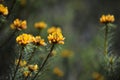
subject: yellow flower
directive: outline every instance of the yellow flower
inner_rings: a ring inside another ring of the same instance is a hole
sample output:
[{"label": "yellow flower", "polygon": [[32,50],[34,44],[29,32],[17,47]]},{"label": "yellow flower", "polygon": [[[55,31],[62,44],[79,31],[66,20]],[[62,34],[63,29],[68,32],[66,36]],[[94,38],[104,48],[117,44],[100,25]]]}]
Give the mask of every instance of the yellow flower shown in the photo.
[{"label": "yellow flower", "polygon": [[1,4],[0,5],[0,13],[4,15],[8,15],[8,8]]},{"label": "yellow flower", "polygon": [[25,29],[27,28],[27,24],[26,20],[22,20],[24,21],[17,19],[16,18],[10,26],[12,29],[16,29],[20,30]]},{"label": "yellow flower", "polygon": [[53,43],[64,44],[64,39],[65,39],[62,34],[61,32],[54,32],[48,35],[48,39],[49,43]]},{"label": "yellow flower", "polygon": [[[20,65],[22,67],[26,65],[28,63],[24,60],[20,60],[19,66]],[[19,60],[18,58],[15,62],[16,66],[18,64]]]},{"label": "yellow flower", "polygon": [[111,23],[115,21],[114,15],[107,14],[109,15],[102,15],[100,18],[100,22],[103,23]]},{"label": "yellow flower", "polygon": [[38,65],[36,64],[34,65],[28,65],[29,70],[32,71],[37,71],[38,69]]},{"label": "yellow flower", "polygon": [[25,45],[35,41],[35,38],[30,34],[26,34],[24,33],[20,35],[16,38],[16,42],[21,45]]},{"label": "yellow flower", "polygon": [[69,50],[63,50],[61,54],[62,57],[67,58],[73,55],[73,52]]},{"label": "yellow flower", "polygon": [[43,38],[42,40],[40,36],[36,36],[35,39],[35,44],[43,46],[47,45],[46,44]]},{"label": "yellow flower", "polygon": [[61,28],[53,26],[52,27],[47,30],[47,31],[49,34],[55,32],[62,32]]},{"label": "yellow flower", "polygon": [[42,22],[37,22],[34,24],[35,28],[39,29],[43,29],[47,27],[47,24],[45,22],[41,21]]},{"label": "yellow flower", "polygon": [[63,71],[62,71],[57,67],[56,66],[53,70],[53,73],[59,77],[63,77],[64,74]]},{"label": "yellow flower", "polygon": [[92,75],[93,79],[96,80],[105,80],[104,77],[105,76],[103,76],[99,73],[98,72],[94,72]]},{"label": "yellow flower", "polygon": [[24,71],[23,74],[25,77],[29,76],[30,75],[30,71]]}]

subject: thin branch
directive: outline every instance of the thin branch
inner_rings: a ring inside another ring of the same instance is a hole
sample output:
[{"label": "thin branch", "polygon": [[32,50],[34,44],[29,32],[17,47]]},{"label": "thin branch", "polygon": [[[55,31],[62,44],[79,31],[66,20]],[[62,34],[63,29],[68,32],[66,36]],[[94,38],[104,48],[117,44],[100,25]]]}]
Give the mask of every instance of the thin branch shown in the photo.
[{"label": "thin branch", "polygon": [[[14,80],[16,76],[16,74],[19,68],[20,61],[22,58],[23,51],[22,53],[21,51],[18,61],[18,63],[15,70],[14,74],[12,78],[12,80]],[[22,52],[24,48],[23,47],[22,45]]]},{"label": "thin branch", "polygon": [[106,23],[105,30],[105,35],[104,48],[104,53],[105,55],[108,54],[108,25]]},{"label": "thin branch", "polygon": [[39,70],[35,75],[32,80],[36,80],[35,79],[42,70],[44,67],[51,54],[54,48],[55,44],[53,44],[50,50],[50,51],[45,59],[42,64]]}]

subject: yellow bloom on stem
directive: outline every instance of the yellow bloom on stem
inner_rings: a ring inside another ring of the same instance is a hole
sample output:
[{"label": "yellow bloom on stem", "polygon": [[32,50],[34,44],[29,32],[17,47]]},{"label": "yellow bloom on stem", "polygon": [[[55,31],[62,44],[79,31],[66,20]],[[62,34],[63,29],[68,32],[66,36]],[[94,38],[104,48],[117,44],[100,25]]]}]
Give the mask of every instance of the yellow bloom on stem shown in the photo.
[{"label": "yellow bloom on stem", "polygon": [[25,45],[35,41],[34,35],[33,37],[31,34],[26,34],[24,33],[20,35],[16,38],[16,42],[21,45]]},{"label": "yellow bloom on stem", "polygon": [[53,26],[52,27],[47,30],[47,31],[49,34],[55,32],[62,32],[61,28]]},{"label": "yellow bloom on stem", "polygon": [[69,50],[63,50],[61,54],[62,57],[67,58],[73,55],[73,52]]},{"label": "yellow bloom on stem", "polygon": [[30,71],[24,71],[23,74],[25,77],[29,76],[30,75]]},{"label": "yellow bloom on stem", "polygon": [[34,65],[28,65],[28,69],[31,71],[37,71],[38,69],[38,65],[36,64]]},{"label": "yellow bloom on stem", "polygon": [[48,35],[48,39],[49,43],[53,43],[64,44],[64,39],[65,39],[62,34],[61,32],[54,32]]},{"label": "yellow bloom on stem", "polygon": [[0,13],[4,15],[8,15],[8,8],[6,7],[2,4],[0,4]]},{"label": "yellow bloom on stem", "polygon": [[17,19],[16,18],[10,26],[12,29],[16,29],[20,30],[25,29],[27,28],[27,24],[26,20],[22,20],[24,21]]},{"label": "yellow bloom on stem", "polygon": [[56,66],[53,70],[53,73],[59,77],[63,77],[64,75],[63,71],[61,70],[57,67]]},{"label": "yellow bloom on stem", "polygon": [[47,45],[46,44],[44,40],[44,38],[43,40],[40,36],[36,36],[35,39],[35,44],[43,46]]},{"label": "yellow bloom on stem", "polygon": [[43,29],[47,27],[47,24],[45,22],[41,21],[42,22],[37,22],[34,24],[35,28],[39,29]]},{"label": "yellow bloom on stem", "polygon": [[111,23],[115,21],[114,15],[107,14],[109,15],[102,15],[100,18],[100,22],[103,23]]},{"label": "yellow bloom on stem", "polygon": [[[22,67],[26,65],[28,63],[24,60],[20,60],[19,66],[20,65]],[[19,60],[18,58],[15,62],[16,66],[18,64]]]}]

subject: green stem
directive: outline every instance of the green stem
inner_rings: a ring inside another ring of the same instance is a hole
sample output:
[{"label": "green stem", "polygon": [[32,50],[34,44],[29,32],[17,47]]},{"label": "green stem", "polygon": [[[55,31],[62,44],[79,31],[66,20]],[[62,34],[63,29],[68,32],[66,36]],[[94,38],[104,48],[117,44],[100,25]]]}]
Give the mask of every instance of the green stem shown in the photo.
[{"label": "green stem", "polygon": [[105,27],[106,25],[105,30],[105,36],[104,49],[104,54],[107,55],[108,53],[108,25],[106,23]]},{"label": "green stem", "polygon": [[[19,58],[18,63],[15,70],[14,74],[12,78],[12,80],[14,80],[16,76],[16,74],[19,68],[20,61],[22,58],[23,51],[22,53],[21,51]],[[22,46],[22,51],[24,49]]]},{"label": "green stem", "polygon": [[41,66],[39,70],[35,75],[32,80],[36,80],[35,79],[42,70],[44,67],[51,54],[54,48],[55,44],[53,44],[50,50],[50,51],[45,59],[41,65]]}]

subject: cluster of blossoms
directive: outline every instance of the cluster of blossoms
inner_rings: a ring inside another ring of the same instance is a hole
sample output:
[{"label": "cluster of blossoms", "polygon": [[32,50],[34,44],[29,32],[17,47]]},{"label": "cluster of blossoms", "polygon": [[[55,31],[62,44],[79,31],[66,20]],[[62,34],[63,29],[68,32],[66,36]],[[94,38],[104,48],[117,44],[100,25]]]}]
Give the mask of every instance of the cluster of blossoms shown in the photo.
[{"label": "cluster of blossoms", "polygon": [[31,77],[31,72],[29,71],[25,71],[24,70],[23,75],[26,77],[30,75]]},{"label": "cluster of blossoms", "polygon": [[3,15],[8,15],[8,8],[1,4],[0,5],[0,13]]},{"label": "cluster of blossoms", "polygon": [[26,69],[27,70],[23,71],[23,75],[26,77],[30,75],[31,76],[32,76],[32,72],[36,72],[38,69],[38,65],[36,64],[34,65],[29,65],[25,67]]},{"label": "cluster of blossoms", "polygon": [[[24,73],[23,74],[25,77],[29,75],[30,75],[31,72],[36,72],[38,69],[38,65],[37,64],[33,65],[28,65],[26,61],[25,60],[21,60],[19,61],[18,58],[15,62],[16,66],[17,64],[22,68],[24,68],[20,70]],[[17,63],[19,62],[19,64]],[[22,71],[22,70],[23,70],[24,71]]]},{"label": "cluster of blossoms", "polygon": [[35,39],[35,43],[36,45],[40,45],[45,46],[46,44],[44,40],[44,39],[41,38],[41,36],[36,36]]},{"label": "cluster of blossoms", "polygon": [[57,67],[56,66],[53,70],[53,73],[59,77],[62,77],[64,74],[62,70],[61,70]]},{"label": "cluster of blossoms", "polygon": [[16,66],[17,65],[19,61],[19,65],[22,67],[26,65],[28,63],[24,60],[20,60],[20,63],[19,60],[18,58],[15,62]]},{"label": "cluster of blossoms", "polygon": [[26,29],[27,28],[27,24],[26,20],[22,20],[24,21],[17,19],[16,18],[10,26],[12,29],[23,30],[21,29]]},{"label": "cluster of blossoms", "polygon": [[[36,45],[40,45],[45,46],[46,44],[44,40],[45,39],[43,39],[39,36],[37,36],[35,37],[30,34],[27,34],[23,33],[25,34],[20,35],[16,38],[16,42],[21,45],[25,45],[29,43],[35,43]],[[49,43],[53,44],[51,43],[55,44],[57,43],[60,44],[64,44],[64,39],[66,38],[63,37],[61,29],[59,28],[51,27],[53,28],[48,29],[48,34],[49,32],[48,38],[47,36]],[[11,25],[14,25],[14,29],[15,28],[20,28],[20,27],[18,27],[16,24],[16,27],[15,27],[15,24],[19,23],[18,22],[18,18],[17,21],[15,19],[14,24]],[[22,28],[21,26],[21,28],[21,30]]]},{"label": "cluster of blossoms", "polygon": [[59,32],[56,31],[48,35],[49,44],[50,43],[54,43],[52,44],[56,43],[60,44],[64,44],[64,39],[65,39],[62,34],[63,33]]},{"label": "cluster of blossoms", "polygon": [[20,35],[16,38],[16,42],[21,45],[25,45],[30,43],[34,43],[38,45],[45,46],[46,44],[44,40],[45,39],[43,39],[39,36],[34,37],[33,35],[24,33]]},{"label": "cluster of blossoms", "polygon": [[24,33],[20,35],[16,38],[16,42],[21,45],[25,45],[34,41],[35,39],[33,38],[35,37],[30,34],[26,34]]},{"label": "cluster of blossoms", "polygon": [[37,71],[38,69],[38,65],[36,64],[34,65],[28,65],[28,69],[32,72],[33,71]]},{"label": "cluster of blossoms", "polygon": [[115,21],[114,15],[107,14],[109,15],[102,15],[100,18],[100,22],[103,23],[110,23]]},{"label": "cluster of blossoms", "polygon": [[37,22],[34,24],[35,28],[39,29],[43,29],[47,27],[47,24],[45,22],[41,21],[42,22]]},{"label": "cluster of blossoms", "polygon": [[52,44],[56,43],[60,44],[64,44],[64,39],[66,38],[63,37],[61,28],[57,27],[52,26],[54,27],[49,28],[47,32],[48,32],[49,36],[48,34],[48,39],[49,43],[54,43]]}]

